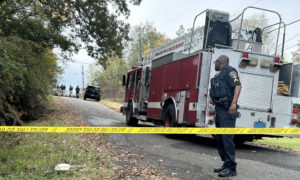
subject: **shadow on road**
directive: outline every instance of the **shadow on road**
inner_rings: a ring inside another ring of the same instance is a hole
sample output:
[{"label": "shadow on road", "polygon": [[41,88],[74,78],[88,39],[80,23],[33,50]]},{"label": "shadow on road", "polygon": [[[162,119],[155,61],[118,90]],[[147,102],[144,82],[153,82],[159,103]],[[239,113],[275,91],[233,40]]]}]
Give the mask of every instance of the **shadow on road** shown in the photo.
[{"label": "shadow on road", "polygon": [[[175,139],[192,143],[198,145],[209,147],[216,148],[215,138],[209,137],[188,135],[184,135],[179,137],[178,137]],[[247,151],[251,152],[255,151],[256,152],[263,152],[267,151],[271,153],[274,152],[283,152],[283,151],[279,149],[275,149],[258,145],[246,143],[244,144],[235,145],[237,150],[248,152]]]}]

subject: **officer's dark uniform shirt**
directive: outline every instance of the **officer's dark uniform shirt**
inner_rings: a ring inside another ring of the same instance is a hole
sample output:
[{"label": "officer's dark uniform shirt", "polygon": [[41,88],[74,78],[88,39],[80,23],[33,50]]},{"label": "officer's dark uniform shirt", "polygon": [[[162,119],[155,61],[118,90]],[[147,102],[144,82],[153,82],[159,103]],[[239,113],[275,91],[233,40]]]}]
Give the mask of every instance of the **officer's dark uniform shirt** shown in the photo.
[{"label": "officer's dark uniform shirt", "polygon": [[234,68],[230,66],[224,66],[219,73],[215,75],[215,77],[211,79],[211,87],[210,94],[213,99],[217,99],[216,100],[224,97],[230,95],[231,100],[232,99],[234,94],[234,87],[241,84],[239,78],[238,74],[235,68]]}]

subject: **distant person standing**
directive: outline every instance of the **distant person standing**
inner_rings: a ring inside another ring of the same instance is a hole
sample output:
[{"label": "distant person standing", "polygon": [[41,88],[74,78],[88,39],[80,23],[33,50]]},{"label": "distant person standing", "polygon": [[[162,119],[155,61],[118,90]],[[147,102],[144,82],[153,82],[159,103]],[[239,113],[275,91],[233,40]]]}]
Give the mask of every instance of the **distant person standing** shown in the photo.
[{"label": "distant person standing", "polygon": [[79,98],[79,95],[80,89],[78,85],[77,86],[75,90],[76,90],[76,97]]},{"label": "distant person standing", "polygon": [[63,85],[63,95],[66,96],[67,96],[66,91],[66,87],[67,86]]},{"label": "distant person standing", "polygon": [[57,83],[56,90],[56,95],[59,96],[60,96],[60,87]]},{"label": "distant person standing", "polygon": [[64,87],[62,83],[60,86],[60,96],[63,96],[64,91],[63,90]]},{"label": "distant person standing", "polygon": [[73,88],[70,84],[69,89],[69,97],[73,96],[72,95]]},{"label": "distant person standing", "polygon": [[62,90],[61,96],[65,96],[65,91],[66,87],[63,83],[61,86],[61,92]]}]

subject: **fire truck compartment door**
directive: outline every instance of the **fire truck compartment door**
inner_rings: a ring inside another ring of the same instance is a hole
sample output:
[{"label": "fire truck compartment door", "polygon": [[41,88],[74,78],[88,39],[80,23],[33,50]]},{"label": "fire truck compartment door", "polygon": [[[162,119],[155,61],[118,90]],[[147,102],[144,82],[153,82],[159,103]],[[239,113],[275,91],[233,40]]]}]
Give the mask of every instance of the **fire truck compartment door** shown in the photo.
[{"label": "fire truck compartment door", "polygon": [[255,74],[253,74],[241,72],[240,75],[240,80],[242,84],[242,88],[238,103],[240,106],[240,108],[268,111],[272,108],[272,95],[273,89],[274,77]]}]

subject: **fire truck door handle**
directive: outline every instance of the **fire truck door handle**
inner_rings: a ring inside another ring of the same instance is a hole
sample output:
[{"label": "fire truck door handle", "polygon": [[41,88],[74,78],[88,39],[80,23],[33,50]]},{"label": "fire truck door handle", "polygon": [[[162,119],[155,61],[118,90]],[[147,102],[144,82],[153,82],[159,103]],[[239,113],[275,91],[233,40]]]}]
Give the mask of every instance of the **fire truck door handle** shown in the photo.
[{"label": "fire truck door handle", "polygon": [[186,99],[189,99],[190,97],[190,93],[188,93],[190,92],[186,93]]}]

